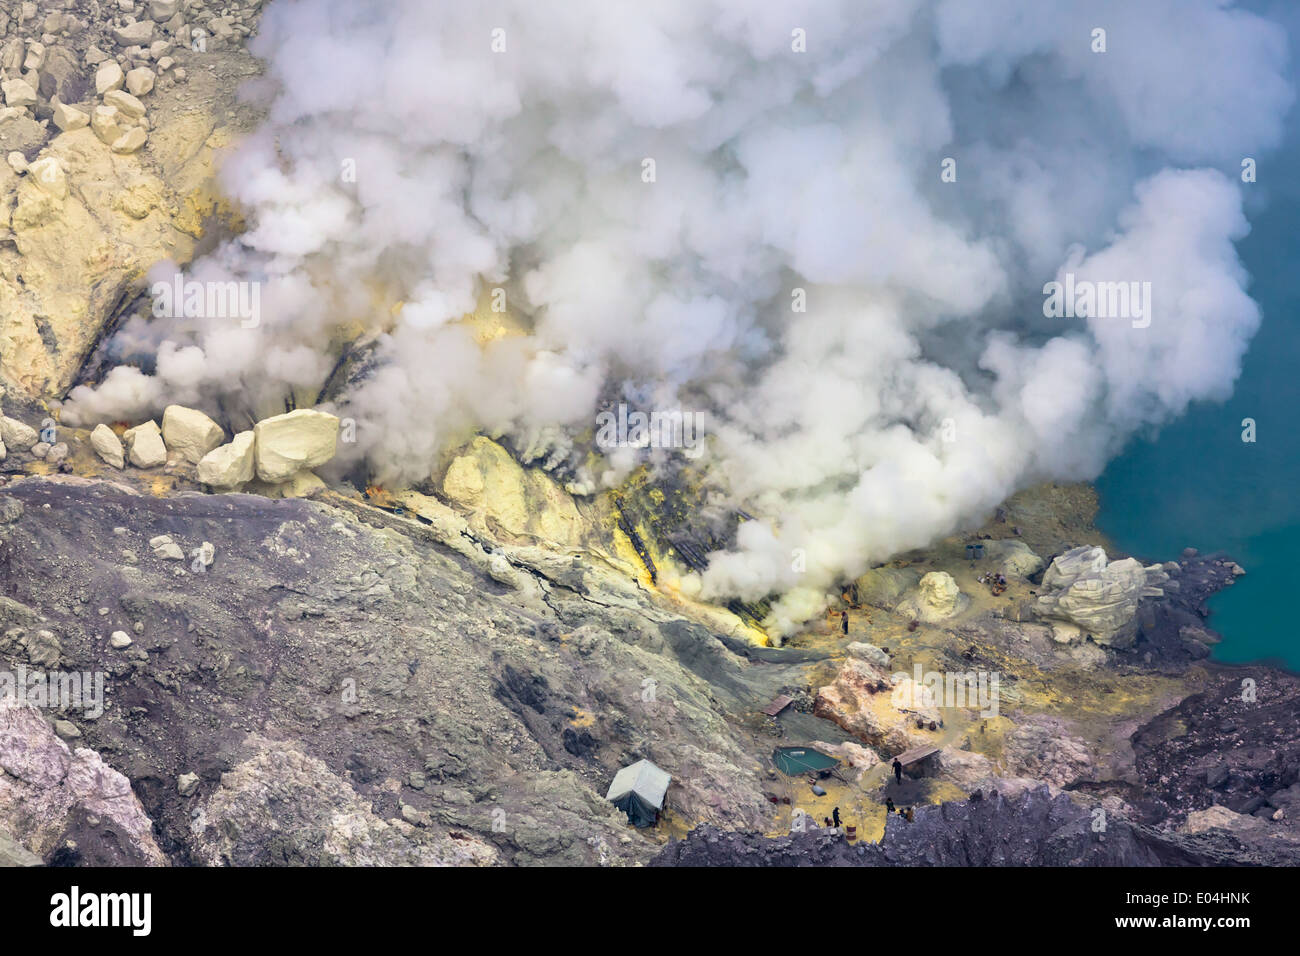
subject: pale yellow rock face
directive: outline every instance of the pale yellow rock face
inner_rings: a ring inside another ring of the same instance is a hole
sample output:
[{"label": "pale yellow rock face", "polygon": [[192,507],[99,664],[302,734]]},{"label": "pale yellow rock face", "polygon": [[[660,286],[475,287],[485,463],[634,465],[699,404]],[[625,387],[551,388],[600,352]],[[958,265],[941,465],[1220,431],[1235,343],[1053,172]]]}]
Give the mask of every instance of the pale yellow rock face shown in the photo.
[{"label": "pale yellow rock face", "polygon": [[196,464],[207,454],[220,446],[225,438],[223,430],[211,418],[201,411],[178,405],[169,405],[164,411],[162,426],[162,437],[168,449],[180,453],[186,460]]},{"label": "pale yellow rock face", "polygon": [[237,434],[232,441],[209,452],[198,462],[197,475],[199,482],[218,488],[231,488],[238,487],[252,480],[255,474],[254,459],[254,432],[249,430]]},{"label": "pale yellow rock face", "polygon": [[281,483],[291,478],[298,472],[312,469],[328,462],[336,453],[340,419],[330,414],[308,409],[298,409],[286,414],[272,417],[257,423],[254,429],[256,440],[255,457],[257,477],[266,483]]},{"label": "pale yellow rock face", "polygon": [[69,191],[66,177],[57,158],[53,157],[44,157],[28,165],[27,175],[38,188],[59,202],[67,198]]},{"label": "pale yellow rock face", "polygon": [[143,285],[147,270],[162,259],[189,262],[205,221],[224,208],[215,183],[213,152],[231,142],[230,132],[216,129],[213,116],[200,109],[167,115],[166,124],[149,133],[122,125],[130,118],[101,127],[106,135],[117,134],[105,144],[82,119],[86,114],[61,105],[56,108],[54,128],[61,122],[80,127],[67,129],[48,142],[33,166],[51,157],[59,162],[62,186],[27,175],[19,176],[0,163],[0,380],[35,397],[63,397],[116,306]]},{"label": "pale yellow rock face", "polygon": [[1189,813],[1179,832],[1190,834],[1199,834],[1211,829],[1223,829],[1235,831],[1257,829],[1267,825],[1267,821],[1263,821],[1249,815],[1239,814],[1219,804],[1206,809]]},{"label": "pale yellow rock face", "polygon": [[470,444],[467,451],[452,461],[443,479],[442,490],[450,502],[476,514],[479,520],[486,519],[495,530],[519,539],[540,539],[562,545],[578,546],[583,540],[583,520],[571,497],[544,473],[533,469],[524,469],[503,447],[481,435]]}]

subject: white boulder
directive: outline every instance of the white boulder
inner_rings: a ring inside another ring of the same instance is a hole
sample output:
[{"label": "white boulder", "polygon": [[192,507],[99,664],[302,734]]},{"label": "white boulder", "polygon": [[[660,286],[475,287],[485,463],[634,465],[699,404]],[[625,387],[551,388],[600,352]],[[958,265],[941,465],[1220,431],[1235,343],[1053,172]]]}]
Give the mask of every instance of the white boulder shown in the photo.
[{"label": "white boulder", "polygon": [[119,27],[112,28],[112,33],[119,46],[123,47],[140,46],[147,46],[153,41],[155,26],[153,21],[145,19],[136,21]]},{"label": "white boulder", "polygon": [[37,101],[37,95],[35,89],[25,80],[16,78],[10,80],[6,80],[0,83],[0,88],[3,92],[6,106],[13,108],[21,108],[35,105]]},{"label": "white boulder", "polygon": [[124,82],[124,74],[121,68],[116,62],[109,60],[101,64],[95,75],[96,94],[102,95],[112,90],[120,89]]},{"label": "white boulder", "polygon": [[23,451],[31,449],[39,440],[38,432],[33,428],[18,420],[5,416],[0,416],[0,439],[8,449]]},{"label": "white boulder", "polygon": [[109,426],[100,423],[91,433],[90,440],[93,450],[106,462],[119,470],[125,466],[125,452],[121,441]]},{"label": "white boulder", "polygon": [[60,130],[66,132],[86,127],[90,121],[89,115],[81,110],[63,103],[56,98],[51,101],[54,125]]},{"label": "white boulder", "polygon": [[168,449],[178,452],[188,461],[197,464],[205,456],[223,443],[225,436],[219,425],[203,412],[178,405],[168,405],[163,412],[162,435]]},{"label": "white boulder", "polygon": [[110,146],[128,132],[131,128],[127,120],[116,107],[109,105],[99,105],[94,108],[90,122],[91,128],[99,140]]},{"label": "white boulder", "polygon": [[126,89],[132,95],[136,97],[148,94],[153,90],[155,82],[155,73],[147,67],[138,67],[126,72],[125,78]]},{"label": "white boulder", "polygon": [[149,543],[155,556],[165,560],[183,560],[184,553],[179,545],[168,535],[164,534],[152,538]]},{"label": "white boulder", "polygon": [[299,409],[258,422],[254,428],[256,440],[255,459],[257,476],[264,482],[279,483],[292,478],[297,472],[312,469],[329,461],[336,455],[339,419],[330,414],[308,409]]},{"label": "white boulder", "polygon": [[137,119],[145,115],[146,110],[143,104],[137,97],[122,89],[117,89],[105,93],[103,97],[104,104],[115,107],[124,115],[133,119]]},{"label": "white boulder", "polygon": [[131,464],[139,468],[150,468],[165,464],[167,459],[167,449],[158,425],[151,420],[124,432],[123,438]]},{"label": "white boulder", "polygon": [[198,463],[197,476],[200,483],[219,488],[232,488],[240,486],[252,480],[255,474],[254,450],[255,440],[254,432],[250,430],[235,435],[231,442],[208,452]]},{"label": "white boulder", "polygon": [[1034,607],[1039,616],[1049,620],[1063,621],[1075,625],[1099,644],[1121,647],[1130,646],[1136,639],[1135,615],[1142,597],[1156,597],[1163,594],[1161,587],[1170,578],[1160,565],[1145,568],[1133,557],[1109,562],[1103,549],[1096,547],[1080,547],[1066,552],[1055,559],[1044,574],[1042,591]]},{"label": "white boulder", "polygon": [[997,570],[1007,577],[1027,578],[1043,569],[1045,562],[1022,541],[1012,539],[983,541],[986,558],[996,563]]},{"label": "white boulder", "polygon": [[143,127],[133,127],[125,132],[110,144],[112,152],[116,154],[125,154],[134,153],[144,146],[149,136]]}]

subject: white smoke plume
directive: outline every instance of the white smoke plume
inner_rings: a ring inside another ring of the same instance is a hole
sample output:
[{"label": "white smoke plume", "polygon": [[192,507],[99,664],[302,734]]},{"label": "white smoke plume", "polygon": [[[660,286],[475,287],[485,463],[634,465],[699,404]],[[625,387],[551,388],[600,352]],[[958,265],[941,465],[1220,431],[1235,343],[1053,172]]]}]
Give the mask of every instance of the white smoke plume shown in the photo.
[{"label": "white smoke plume", "polygon": [[[343,398],[373,472],[388,482],[426,478],[441,447],[475,429],[527,437],[547,428],[579,438],[612,393],[647,407],[707,410],[712,433],[704,460],[722,489],[755,519],[691,586],[709,597],[782,595],[771,625],[783,631],[818,610],[834,582],[978,517],[1031,480],[1093,478],[1133,433],[1179,415],[1192,400],[1227,398],[1259,316],[1232,244],[1247,232],[1240,164],[1277,144],[1290,100],[1285,32],[1220,0],[981,0],[792,0],[758,4],[737,0],[509,2],[272,0],[254,50],[266,60],[272,96],[268,123],[224,164],[224,188],[247,208],[251,229],[189,272],[263,281],[261,325],[249,330],[230,320],[131,323],[119,349],[158,356],[150,375],[126,366],[71,396],[65,414],[84,422],[150,412],[169,399],[277,412],[290,392],[312,402],[348,338],[374,335],[376,370]],[[1120,318],[1045,318],[1043,286],[1072,274],[1077,281],[1151,283],[1147,325]],[[481,342],[463,317],[494,287],[504,288],[521,332]],[[806,552],[806,570],[793,570],[793,549]]]}]

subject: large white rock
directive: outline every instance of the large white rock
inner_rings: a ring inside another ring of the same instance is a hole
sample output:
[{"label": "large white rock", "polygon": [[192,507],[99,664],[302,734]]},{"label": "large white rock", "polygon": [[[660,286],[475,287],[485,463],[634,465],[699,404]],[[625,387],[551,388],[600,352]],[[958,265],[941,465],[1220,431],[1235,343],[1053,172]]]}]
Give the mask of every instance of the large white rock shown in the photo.
[{"label": "large white rock", "polygon": [[124,432],[123,438],[131,464],[139,468],[150,468],[165,464],[167,459],[167,449],[158,425],[151,420]]},{"label": "large white rock", "polygon": [[187,460],[196,464],[206,455],[223,443],[225,436],[219,425],[203,412],[178,405],[169,405],[163,411],[162,436],[168,449],[178,452]]},{"label": "large white rock", "polygon": [[38,442],[39,436],[35,429],[20,421],[6,416],[0,416],[0,439],[8,449],[22,451],[30,449]]},{"label": "large white rock", "polygon": [[1044,574],[1042,591],[1034,608],[1041,617],[1074,624],[1100,644],[1122,647],[1131,645],[1136,639],[1135,615],[1141,598],[1159,596],[1163,593],[1160,586],[1169,580],[1161,566],[1146,568],[1132,557],[1108,563],[1104,550],[1098,547],[1079,547],[1058,556]]},{"label": "large white rock", "polygon": [[255,455],[257,476],[263,481],[275,483],[286,481],[300,471],[314,468],[327,462],[336,455],[339,419],[330,414],[308,409],[299,409],[258,422],[255,427],[256,445]]},{"label": "large white rock", "polygon": [[119,46],[125,47],[138,46],[148,46],[153,40],[155,25],[152,21],[145,19],[119,27],[115,27],[111,31]]},{"label": "large white rock", "polygon": [[131,128],[126,117],[115,107],[110,105],[99,105],[94,108],[90,124],[94,133],[101,141],[110,146],[125,135]]},{"label": "large white rock", "polygon": [[252,429],[237,434],[230,443],[221,446],[207,453],[198,463],[197,476],[200,482],[217,488],[232,488],[240,486],[252,480],[255,473],[254,451],[255,437]]},{"label": "large white rock", "polygon": [[112,152],[116,154],[125,154],[134,153],[144,146],[149,136],[143,127],[133,127],[125,132],[110,144]]},{"label": "large white rock", "polygon": [[145,115],[146,110],[143,104],[137,97],[122,89],[117,89],[105,93],[103,97],[104,104],[115,107],[124,115],[133,119],[137,119]]},{"label": "large white rock", "polygon": [[38,41],[30,41],[27,50],[23,65],[23,71],[40,71],[45,64],[46,60],[46,48],[44,44]]},{"label": "large white rock", "polygon": [[89,116],[81,110],[63,103],[56,98],[51,101],[53,116],[53,122],[58,129],[65,132],[83,128],[89,124]]},{"label": "large white rock", "polygon": [[96,72],[95,83],[97,94],[102,95],[112,90],[120,89],[124,82],[124,74],[120,66],[112,60],[103,63]]},{"label": "large white rock", "polygon": [[1065,552],[1054,559],[1044,575],[1042,585],[1045,589],[1066,588],[1082,577],[1089,576],[1101,571],[1106,567],[1108,560],[1105,551],[1100,547],[1081,546]]},{"label": "large white rock", "polygon": [[93,449],[104,461],[116,468],[121,469],[125,464],[125,452],[121,441],[109,426],[100,423],[91,433],[90,440]]},{"label": "large white rock", "polygon": [[37,95],[35,89],[25,80],[16,78],[10,80],[6,80],[0,83],[0,87],[3,91],[6,106],[14,108],[21,108],[35,105],[37,101]]},{"label": "large white rock", "polygon": [[153,90],[155,83],[155,73],[147,67],[138,67],[126,72],[126,88],[130,94],[136,97],[148,94]]}]

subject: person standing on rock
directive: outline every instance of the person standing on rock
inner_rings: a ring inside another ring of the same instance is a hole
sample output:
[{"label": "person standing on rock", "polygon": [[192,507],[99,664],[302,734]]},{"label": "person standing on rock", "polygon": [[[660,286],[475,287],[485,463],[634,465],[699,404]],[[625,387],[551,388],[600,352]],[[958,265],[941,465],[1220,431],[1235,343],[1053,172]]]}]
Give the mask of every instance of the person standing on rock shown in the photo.
[{"label": "person standing on rock", "polygon": [[838,829],[841,825],[840,813],[838,807],[834,807],[832,814],[833,826]]},{"label": "person standing on rock", "polygon": [[892,765],[896,780],[896,783],[901,784],[902,772],[902,763],[896,758],[895,758]]},{"label": "person standing on rock", "polygon": [[849,632],[849,616],[847,610],[843,610],[841,616],[841,626],[843,635],[847,636]]}]

